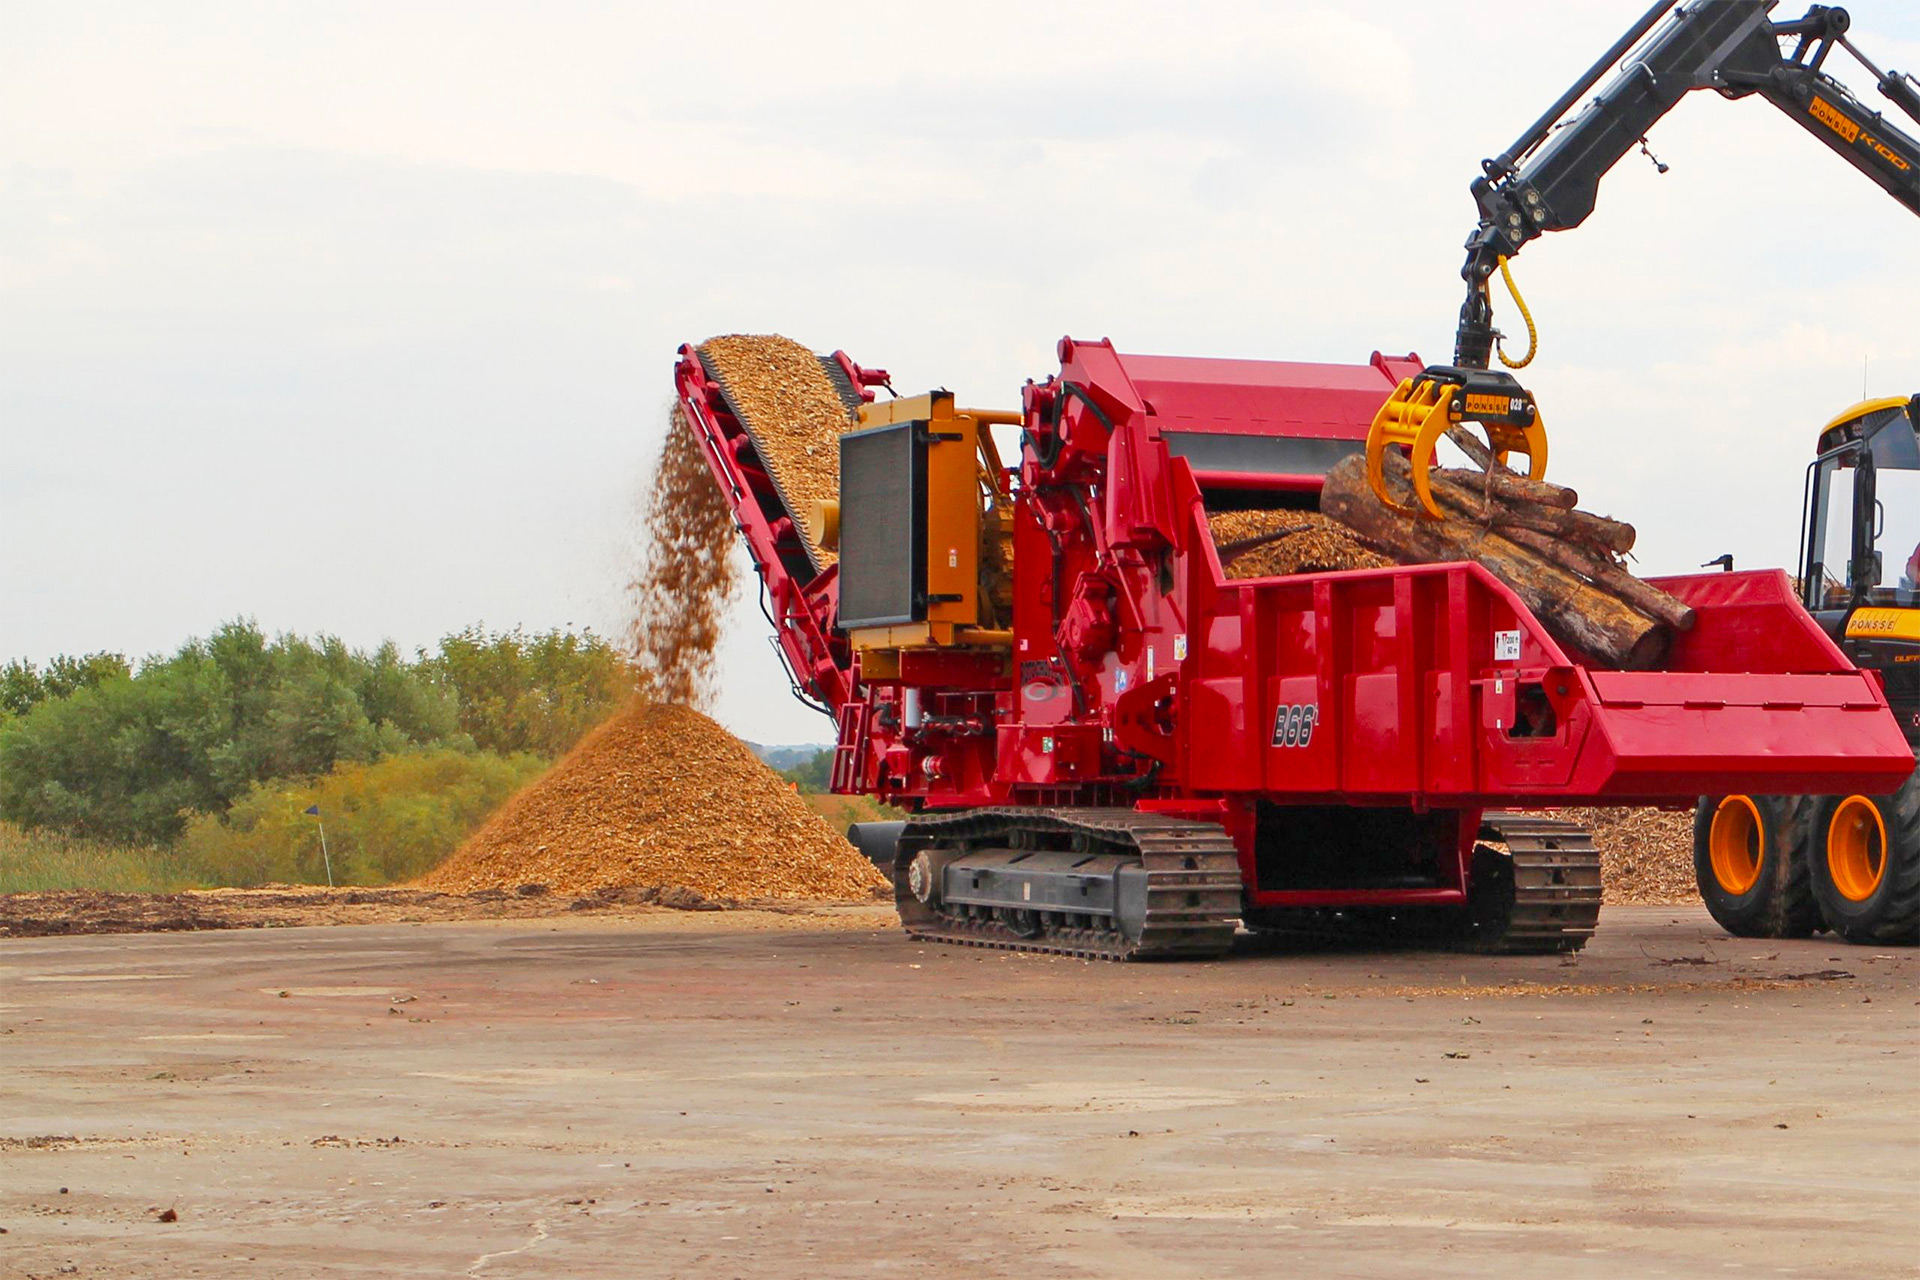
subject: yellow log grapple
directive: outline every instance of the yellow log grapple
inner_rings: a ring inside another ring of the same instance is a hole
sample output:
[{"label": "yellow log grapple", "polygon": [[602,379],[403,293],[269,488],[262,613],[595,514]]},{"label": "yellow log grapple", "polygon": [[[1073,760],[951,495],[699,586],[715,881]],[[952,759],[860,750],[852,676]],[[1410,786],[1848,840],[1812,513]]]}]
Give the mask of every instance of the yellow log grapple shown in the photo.
[{"label": "yellow log grapple", "polygon": [[1402,382],[1376,415],[1366,440],[1367,473],[1374,492],[1389,505],[1406,510],[1387,490],[1383,472],[1385,451],[1392,446],[1410,449],[1414,489],[1425,514],[1433,519],[1443,518],[1430,489],[1429,475],[1437,442],[1455,425],[1472,422],[1484,428],[1493,458],[1504,465],[1513,453],[1524,453],[1530,460],[1528,473],[1535,479],[1544,479],[1548,455],[1547,435],[1532,396],[1509,374],[1436,366]]}]

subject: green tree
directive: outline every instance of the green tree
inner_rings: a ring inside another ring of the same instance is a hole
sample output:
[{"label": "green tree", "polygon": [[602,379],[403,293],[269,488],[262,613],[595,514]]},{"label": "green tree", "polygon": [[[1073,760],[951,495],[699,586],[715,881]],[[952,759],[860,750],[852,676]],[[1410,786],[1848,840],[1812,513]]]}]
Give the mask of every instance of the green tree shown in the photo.
[{"label": "green tree", "polygon": [[[0,819],[102,840],[170,844],[203,814],[217,821],[265,784],[323,778],[346,766],[365,766],[428,750],[556,757],[632,695],[631,669],[616,651],[592,634],[464,631],[444,639],[437,653],[408,662],[390,642],[370,652],[352,649],[336,637],[268,636],[251,620],[237,620],[132,670],[117,654],[54,659],[44,671],[21,661],[0,670]],[[428,787],[438,774],[398,772]]]},{"label": "green tree", "polygon": [[404,665],[390,645],[371,655],[349,650],[339,639],[285,636],[269,641],[254,623],[242,621],[225,624],[206,640],[191,640],[170,658],[151,658],[134,674],[118,674],[36,702],[26,714],[0,727],[0,816],[29,827],[54,827],[89,836],[128,841],[169,841],[179,834],[190,811],[220,813],[258,781],[323,775],[339,761],[370,762],[416,746],[445,743],[457,733],[454,698],[423,673]]},{"label": "green tree", "polygon": [[31,661],[15,660],[0,666],[0,717],[24,715],[41,702],[51,698],[65,697],[83,688],[91,688],[107,680],[129,675],[131,669],[124,655],[104,651],[75,658],[63,654],[51,659],[45,672],[41,672]]},{"label": "green tree", "polygon": [[830,749],[823,749],[801,763],[779,771],[781,776],[798,787],[801,792],[811,794],[820,794],[828,791],[834,752]]},{"label": "green tree", "polygon": [[422,657],[422,666],[457,698],[457,725],[479,748],[505,754],[527,751],[550,757],[559,756],[634,694],[633,672],[623,657],[606,642],[590,632],[578,634],[557,630],[529,635],[519,630],[492,634],[476,626],[443,638],[436,655]]},{"label": "green tree", "polygon": [[216,801],[202,769],[194,768],[196,744],[209,741],[218,730],[202,690],[189,680],[175,678],[140,681],[125,677],[41,703],[0,731],[0,814],[27,827],[55,827],[86,836],[142,841],[173,833],[178,810]]}]

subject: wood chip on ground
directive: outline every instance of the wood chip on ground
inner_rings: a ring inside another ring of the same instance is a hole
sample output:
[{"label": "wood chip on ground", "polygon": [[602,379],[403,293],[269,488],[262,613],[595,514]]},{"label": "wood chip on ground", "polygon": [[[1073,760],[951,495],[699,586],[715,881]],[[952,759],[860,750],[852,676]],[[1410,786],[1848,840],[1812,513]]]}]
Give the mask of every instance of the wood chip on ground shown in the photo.
[{"label": "wood chip on ground", "polygon": [[729,397],[740,413],[817,566],[824,568],[838,558],[808,540],[804,527],[815,502],[839,498],[838,437],[856,424],[815,355],[807,347],[779,335],[728,335],[711,338],[697,348],[716,367]]},{"label": "wood chip on ground", "polygon": [[1609,903],[1629,905],[1666,905],[1699,902],[1693,863],[1693,813],[1644,808],[1578,808],[1555,811],[1547,815],[1589,827],[1601,857],[1604,900]]},{"label": "wood chip on ground", "polygon": [[556,892],[578,894],[616,886],[674,886],[714,899],[869,900],[888,883],[869,862],[811,811],[799,795],[745,746],[713,721],[685,706],[637,703],[594,731],[547,773],[516,795],[469,841],[419,882],[421,887],[459,893],[541,884]]}]

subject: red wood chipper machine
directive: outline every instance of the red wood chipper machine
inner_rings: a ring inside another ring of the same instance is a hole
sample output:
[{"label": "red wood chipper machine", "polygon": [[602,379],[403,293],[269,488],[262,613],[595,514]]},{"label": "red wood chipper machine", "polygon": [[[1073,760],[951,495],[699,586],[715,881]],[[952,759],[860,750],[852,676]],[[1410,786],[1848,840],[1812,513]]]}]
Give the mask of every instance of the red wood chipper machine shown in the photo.
[{"label": "red wood chipper machine", "polygon": [[1658,581],[1696,616],[1637,669],[1610,669],[1557,641],[1507,586],[1476,562],[1398,566],[1235,580],[1224,574],[1209,519],[1229,510],[1314,510],[1329,470],[1360,453],[1381,403],[1424,365],[1412,356],[1338,365],[1126,355],[1105,341],[1060,341],[1058,373],[1025,386],[1017,412],[967,409],[946,391],[897,399],[875,395],[887,378],[841,354],[798,357],[843,416],[823,436],[837,453],[838,485],[824,495],[795,462],[795,435],[713,343],[683,348],[675,371],[679,403],[746,540],[796,693],[835,720],[834,792],[873,795],[914,815],[854,833],[893,877],[902,921],[917,938],[1120,959],[1221,955],[1241,924],[1252,930],[1357,930],[1524,953],[1572,950],[1592,934],[1601,900],[1597,853],[1580,826],[1510,811],[1584,805],[1691,805],[1700,794],[1892,792],[1915,760],[1874,677],[1854,669],[1776,571],[1702,574]]}]

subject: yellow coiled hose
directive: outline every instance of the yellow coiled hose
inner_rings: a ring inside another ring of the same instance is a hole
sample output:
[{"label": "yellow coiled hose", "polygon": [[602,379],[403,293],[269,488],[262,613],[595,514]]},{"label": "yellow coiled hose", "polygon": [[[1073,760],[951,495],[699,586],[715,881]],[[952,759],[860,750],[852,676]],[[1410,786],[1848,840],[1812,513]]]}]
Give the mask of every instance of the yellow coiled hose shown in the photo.
[{"label": "yellow coiled hose", "polygon": [[1510,270],[1507,257],[1499,256],[1498,261],[1500,271],[1508,291],[1520,313],[1528,331],[1529,347],[1524,357],[1516,361],[1507,356],[1502,343],[1495,341],[1500,362],[1510,369],[1521,369],[1527,367],[1534,360],[1539,348],[1537,329],[1529,309],[1516,284]]}]

